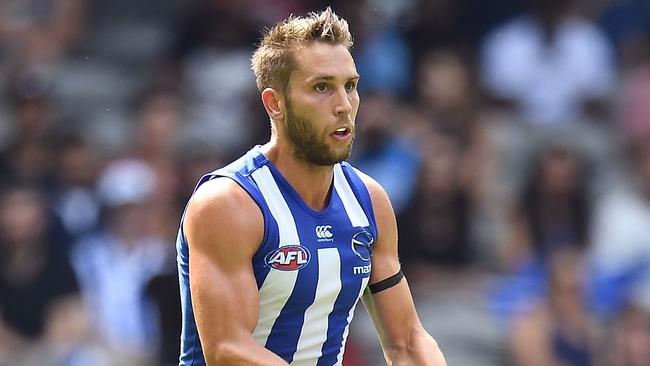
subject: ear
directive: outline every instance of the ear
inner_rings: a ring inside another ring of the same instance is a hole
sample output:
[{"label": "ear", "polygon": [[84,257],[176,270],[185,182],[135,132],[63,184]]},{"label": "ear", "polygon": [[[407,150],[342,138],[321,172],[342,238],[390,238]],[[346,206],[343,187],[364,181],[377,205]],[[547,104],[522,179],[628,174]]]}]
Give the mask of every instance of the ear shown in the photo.
[{"label": "ear", "polygon": [[262,91],[261,95],[263,104],[268,114],[272,120],[280,119],[284,113],[284,104],[281,98],[279,93],[273,88],[267,87]]}]

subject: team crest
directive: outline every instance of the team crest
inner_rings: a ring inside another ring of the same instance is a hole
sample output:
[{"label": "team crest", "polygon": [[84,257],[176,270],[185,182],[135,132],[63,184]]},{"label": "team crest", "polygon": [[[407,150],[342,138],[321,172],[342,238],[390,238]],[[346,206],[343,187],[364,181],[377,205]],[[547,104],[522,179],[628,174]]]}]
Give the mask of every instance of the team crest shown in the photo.
[{"label": "team crest", "polygon": [[351,244],[352,249],[359,259],[366,262],[370,261],[372,254],[372,246],[374,242],[374,236],[369,232],[364,230],[359,232],[358,232],[352,237]]},{"label": "team crest", "polygon": [[310,252],[307,248],[300,245],[290,245],[281,247],[270,253],[265,258],[265,263],[272,268],[283,271],[291,271],[298,270],[306,266],[309,262],[311,258]]}]

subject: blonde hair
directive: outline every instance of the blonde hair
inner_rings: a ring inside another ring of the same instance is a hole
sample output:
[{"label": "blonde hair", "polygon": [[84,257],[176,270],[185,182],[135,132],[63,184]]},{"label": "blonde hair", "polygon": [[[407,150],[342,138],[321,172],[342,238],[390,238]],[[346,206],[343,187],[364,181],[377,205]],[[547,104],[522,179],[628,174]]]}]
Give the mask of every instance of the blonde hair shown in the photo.
[{"label": "blonde hair", "polygon": [[323,42],[336,45],[340,44],[350,50],[353,44],[353,40],[346,20],[337,16],[330,7],[319,13],[313,12],[304,17],[297,17],[291,16],[273,27],[266,30],[258,47],[253,54],[251,62],[251,67],[255,74],[257,87],[260,91],[272,86],[277,90],[285,92],[291,72],[296,68],[293,52],[300,47],[312,42]]}]

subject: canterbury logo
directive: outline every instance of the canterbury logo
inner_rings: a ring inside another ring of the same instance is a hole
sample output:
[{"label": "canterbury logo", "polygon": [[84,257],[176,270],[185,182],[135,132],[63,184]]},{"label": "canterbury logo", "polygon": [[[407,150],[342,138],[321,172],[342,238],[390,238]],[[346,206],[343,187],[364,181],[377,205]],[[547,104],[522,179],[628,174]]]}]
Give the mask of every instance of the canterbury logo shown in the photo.
[{"label": "canterbury logo", "polygon": [[333,227],[330,225],[324,225],[320,226],[316,226],[315,231],[317,237],[321,239],[328,239],[334,236],[333,235],[329,230]]}]

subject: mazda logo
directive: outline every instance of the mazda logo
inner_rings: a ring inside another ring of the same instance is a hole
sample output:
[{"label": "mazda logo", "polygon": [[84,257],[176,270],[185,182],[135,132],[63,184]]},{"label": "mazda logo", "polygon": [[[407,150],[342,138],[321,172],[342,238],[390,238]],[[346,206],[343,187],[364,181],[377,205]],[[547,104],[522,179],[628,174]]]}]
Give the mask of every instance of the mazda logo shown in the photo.
[{"label": "mazda logo", "polygon": [[355,234],[352,238],[351,242],[351,246],[353,251],[361,260],[366,261],[370,261],[372,254],[372,245],[374,242],[374,238],[372,234],[367,231],[362,231]]}]

